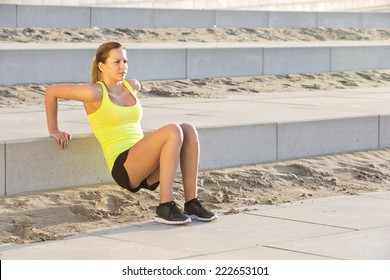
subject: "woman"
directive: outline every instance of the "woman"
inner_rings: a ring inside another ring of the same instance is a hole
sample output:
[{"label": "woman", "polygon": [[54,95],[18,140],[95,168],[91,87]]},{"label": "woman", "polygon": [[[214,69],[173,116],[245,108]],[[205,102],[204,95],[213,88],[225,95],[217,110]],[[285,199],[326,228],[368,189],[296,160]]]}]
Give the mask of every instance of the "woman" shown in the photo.
[{"label": "woman", "polygon": [[[215,214],[205,208],[197,197],[197,189],[199,154],[199,143],[196,129],[191,124],[169,124],[151,133],[144,137],[140,123],[143,111],[137,95],[141,88],[140,83],[134,79],[125,79],[128,69],[126,51],[123,45],[116,42],[108,42],[98,47],[92,67],[92,84],[84,84],[80,85],[70,84],[49,86],[46,91],[46,112],[49,133],[64,150],[71,140],[71,135],[59,130],[57,118],[58,109],[57,98],[82,101],[93,132],[101,144],[108,167],[115,181],[122,187],[132,192],[136,192],[143,188],[153,191],[160,185],[160,203],[157,207],[155,221],[168,224],[185,224],[191,222],[191,218],[203,221],[210,221],[218,218]],[[173,198],[173,184],[179,162],[181,168],[185,197],[184,214],[178,207]]]}]

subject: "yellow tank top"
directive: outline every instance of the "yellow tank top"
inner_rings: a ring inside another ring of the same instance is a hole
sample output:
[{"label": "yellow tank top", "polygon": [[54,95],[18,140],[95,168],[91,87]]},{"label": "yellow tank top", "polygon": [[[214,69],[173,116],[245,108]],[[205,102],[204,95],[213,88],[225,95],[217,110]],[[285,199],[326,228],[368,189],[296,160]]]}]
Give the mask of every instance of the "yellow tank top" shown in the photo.
[{"label": "yellow tank top", "polygon": [[103,82],[99,82],[103,89],[102,103],[98,110],[88,115],[90,125],[95,136],[101,145],[108,167],[111,173],[115,161],[118,155],[130,148],[141,139],[143,138],[143,131],[140,123],[143,112],[142,107],[130,84],[125,80],[122,82],[136,100],[136,104],[132,106],[122,106],[114,104],[109,97],[107,89]]}]

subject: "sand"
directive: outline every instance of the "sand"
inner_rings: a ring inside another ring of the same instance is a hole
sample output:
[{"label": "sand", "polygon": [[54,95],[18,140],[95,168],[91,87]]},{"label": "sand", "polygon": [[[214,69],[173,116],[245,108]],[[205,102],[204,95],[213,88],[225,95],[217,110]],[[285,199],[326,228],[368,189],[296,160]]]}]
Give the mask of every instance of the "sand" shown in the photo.
[{"label": "sand", "polygon": [[[260,204],[277,205],[301,200],[338,195],[358,195],[362,193],[390,190],[390,149],[386,149],[302,159],[209,171],[200,173],[198,188],[199,196],[207,206],[220,214],[235,214]],[[116,226],[153,219],[159,199],[159,193],[142,190],[138,194],[133,194],[113,184],[81,187],[0,197],[0,243],[20,243],[53,240],[99,228]],[[176,177],[174,195],[179,205],[183,206],[183,193],[180,175]]]},{"label": "sand", "polygon": [[[220,214],[234,214],[262,204],[277,205],[302,200],[337,195],[358,195],[362,193],[390,190],[390,167],[388,163],[390,156],[390,149],[379,150],[301,159],[202,172],[199,176],[199,196],[207,206]],[[159,196],[158,190],[153,192],[142,190],[136,194],[130,193],[113,184],[44,191],[0,197],[0,243],[18,243],[35,242],[58,239],[74,234],[105,227],[110,227],[153,219]],[[109,40],[118,40],[122,42],[166,42],[189,41],[205,42],[226,41],[270,41],[359,40],[390,40],[390,30],[366,29],[197,29],[155,29],[151,30],[111,29],[58,29],[28,28],[22,29],[0,28],[0,42],[39,42],[101,42]],[[221,97],[233,94],[260,94],[267,92],[300,91],[378,87],[390,87],[390,70],[369,71],[302,74],[290,75],[168,81],[142,81],[143,89],[140,99],[161,96],[169,98],[192,97]],[[22,84],[11,86],[0,86],[0,108],[13,107],[43,106],[46,84]],[[183,205],[183,194],[180,174],[178,175],[174,185],[175,197],[179,205]]]},{"label": "sand", "polygon": [[280,41],[364,41],[390,40],[390,29],[359,29],[355,28],[351,29],[309,28],[210,28],[198,28],[194,29],[186,28],[167,28],[145,29],[105,28],[95,28],[91,29],[83,28],[66,29],[46,28],[0,28],[0,43],[18,42],[22,43],[69,42],[90,42],[101,43],[105,41],[119,41],[123,43],[190,42],[257,42]]},{"label": "sand", "polygon": [[[383,87],[390,87],[390,69],[386,70],[365,71],[349,72],[318,73],[304,74],[296,74],[272,76],[241,77],[223,78],[212,78],[188,80],[174,80],[140,81],[143,87],[140,98],[152,98],[155,96],[175,98],[186,97],[197,98],[218,97],[222,98],[227,95],[241,95],[257,93],[258,94],[273,92],[300,91],[326,90]],[[39,105],[43,106],[45,89],[47,85],[43,84],[18,84],[20,85],[6,86],[0,85],[0,108]]]}]

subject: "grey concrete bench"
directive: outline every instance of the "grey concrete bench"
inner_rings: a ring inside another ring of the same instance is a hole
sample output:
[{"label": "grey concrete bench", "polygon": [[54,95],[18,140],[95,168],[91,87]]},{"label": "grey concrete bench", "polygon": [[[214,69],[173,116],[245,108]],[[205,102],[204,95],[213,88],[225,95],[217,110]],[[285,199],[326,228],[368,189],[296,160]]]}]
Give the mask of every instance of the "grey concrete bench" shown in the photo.
[{"label": "grey concrete bench", "polygon": [[[129,75],[142,80],[181,79],[188,79],[245,76],[278,75],[297,73],[303,73],[349,71],[384,69],[390,69],[390,41],[368,41],[350,42],[283,42],[261,43],[189,43],[153,44],[126,44],[129,61]],[[98,44],[5,44],[0,44],[0,84],[7,85],[24,83],[90,82],[90,65]]]},{"label": "grey concrete bench", "polygon": [[[372,116],[292,122],[231,125],[211,127],[198,127],[201,144],[201,156],[200,169],[203,170],[269,162],[298,158],[365,150],[382,148],[390,146],[390,116],[383,116]],[[51,189],[109,183],[113,183],[104,160],[101,149],[96,139],[91,135],[76,135],[70,147],[66,151],[59,150],[57,144],[50,138],[42,138],[4,141],[0,143],[0,195]]]},{"label": "grey concrete bench", "polygon": [[65,27],[78,28],[162,28],[166,27],[173,28],[212,28],[216,27],[223,28],[284,28],[291,27],[314,28],[390,28],[390,22],[389,13],[341,12],[293,12],[271,11],[240,11],[228,10],[164,9],[88,7],[21,5],[0,4],[0,27],[38,27],[61,28]]}]

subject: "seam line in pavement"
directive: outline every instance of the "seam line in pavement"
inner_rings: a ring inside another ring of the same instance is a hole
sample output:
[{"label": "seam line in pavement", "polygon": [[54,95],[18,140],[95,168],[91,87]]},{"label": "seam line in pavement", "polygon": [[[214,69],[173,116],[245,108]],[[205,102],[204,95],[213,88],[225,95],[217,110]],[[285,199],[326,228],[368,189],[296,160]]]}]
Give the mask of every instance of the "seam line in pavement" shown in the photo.
[{"label": "seam line in pavement", "polygon": [[335,225],[325,224],[313,222],[306,221],[294,219],[279,217],[272,216],[260,214],[247,213],[243,213],[243,214],[257,216],[269,218],[290,221],[302,223],[316,225],[325,226],[334,228],[347,229],[345,230],[359,231],[359,229],[346,227],[339,226]]},{"label": "seam line in pavement", "polygon": [[282,248],[270,246],[268,245],[264,245],[263,247],[276,250],[288,251],[289,252],[297,253],[305,255],[316,256],[320,257],[327,258],[335,260],[342,260],[339,258],[337,258],[329,256],[319,254],[309,253],[307,252],[294,250]]}]

